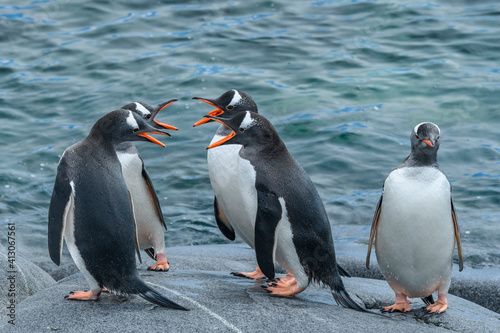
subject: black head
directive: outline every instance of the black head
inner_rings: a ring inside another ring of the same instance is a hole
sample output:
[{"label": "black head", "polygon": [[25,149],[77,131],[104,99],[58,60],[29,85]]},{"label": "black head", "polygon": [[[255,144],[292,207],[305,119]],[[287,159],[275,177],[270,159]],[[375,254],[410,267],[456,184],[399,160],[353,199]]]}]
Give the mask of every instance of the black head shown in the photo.
[{"label": "black head", "polygon": [[111,112],[100,118],[94,125],[91,131],[91,136],[96,135],[105,138],[115,144],[118,144],[127,141],[150,141],[164,147],[166,146],[156,139],[147,134],[152,133],[171,136],[163,129],[159,129],[158,126],[152,126],[136,113],[130,110],[120,109]]},{"label": "black head", "polygon": [[411,139],[411,155],[410,153],[411,161],[415,164],[424,165],[437,163],[437,153],[440,143],[440,130],[438,126],[430,122],[424,122],[415,126],[411,134],[410,141]]},{"label": "black head", "polygon": [[269,148],[280,147],[284,145],[273,125],[263,116],[257,113],[246,111],[237,114],[231,118],[216,117],[208,115],[206,117],[214,120],[226,126],[232,130],[230,134],[224,138],[214,143],[206,148],[209,149],[226,144],[239,144],[248,147],[252,146],[254,147]]},{"label": "black head", "polygon": [[[216,109],[208,113],[208,115],[228,119],[241,112],[245,111],[249,111],[257,113],[258,109],[256,104],[250,95],[240,90],[230,90],[215,99],[209,99],[198,97],[193,97],[193,98],[204,102],[216,107]],[[212,120],[206,117],[192,125],[197,126]]]},{"label": "black head", "polygon": [[154,106],[152,106],[143,102],[132,102],[120,108],[129,110],[137,114],[141,117],[150,125],[160,130],[164,128],[172,130],[179,130],[176,127],[160,122],[155,119],[158,113],[170,105],[177,101],[177,99],[172,99],[168,101]]}]

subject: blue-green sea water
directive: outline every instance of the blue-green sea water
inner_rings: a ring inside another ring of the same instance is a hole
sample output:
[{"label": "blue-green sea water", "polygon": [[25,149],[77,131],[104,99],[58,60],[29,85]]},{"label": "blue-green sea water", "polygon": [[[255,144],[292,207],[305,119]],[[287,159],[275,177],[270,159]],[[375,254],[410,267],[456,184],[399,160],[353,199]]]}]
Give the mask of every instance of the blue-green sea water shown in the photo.
[{"label": "blue-green sea water", "polygon": [[213,108],[190,97],[214,98],[230,89],[241,89],[254,97],[261,113],[271,120],[290,151],[314,181],[328,211],[335,240],[367,244],[372,218],[386,175],[408,155],[410,130],[418,123],[431,120],[440,126],[442,133],[438,161],[453,185],[453,196],[460,224],[466,266],[477,268],[500,268],[500,6],[491,1],[377,1],[333,0],[292,1],[104,1],[34,0],[0,4],[0,240],[5,245],[8,223],[15,223],[18,250],[25,253],[47,251],[47,212],[59,157],[67,147],[84,138],[97,118],[135,100],[157,104],[176,97],[180,100],[158,115],[159,120],[179,127],[171,139],[161,137],[167,148],[143,142],[137,144],[157,191],[167,222],[166,246],[226,243],[213,218],[213,195],[208,175],[205,150],[218,125],[213,123],[193,128],[192,124]]}]

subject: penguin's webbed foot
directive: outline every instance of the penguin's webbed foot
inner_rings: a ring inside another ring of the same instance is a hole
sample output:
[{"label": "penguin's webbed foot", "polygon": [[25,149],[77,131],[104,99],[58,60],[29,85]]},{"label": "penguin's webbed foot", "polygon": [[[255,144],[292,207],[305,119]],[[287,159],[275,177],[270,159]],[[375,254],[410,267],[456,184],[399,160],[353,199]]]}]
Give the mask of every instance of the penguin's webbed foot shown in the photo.
[{"label": "penguin's webbed foot", "polygon": [[163,253],[157,253],[156,257],[157,261],[155,265],[148,267],[147,270],[156,271],[162,271],[166,272],[169,271],[169,264],[167,260],[166,255]]},{"label": "penguin's webbed foot", "polygon": [[154,271],[162,271],[166,272],[169,271],[169,265],[167,261],[161,262],[158,261],[155,265],[151,266],[148,267],[147,270]]},{"label": "penguin's webbed foot", "polygon": [[255,271],[253,272],[248,273],[242,272],[231,272],[231,274],[238,277],[242,277],[250,279],[263,279],[267,277],[262,273],[262,272],[258,266],[257,266]]},{"label": "penguin's webbed foot", "polygon": [[80,291],[76,291],[72,292],[71,291],[69,295],[65,296],[65,299],[73,300],[88,301],[94,301],[99,299],[100,297],[101,291],[99,288],[98,290]]},{"label": "penguin's webbed foot", "polygon": [[292,296],[301,292],[306,288],[299,288],[298,284],[293,274],[289,273],[284,277],[280,278],[270,282],[266,285],[263,286],[267,292],[273,295],[282,296]]},{"label": "penguin's webbed foot", "polygon": [[408,300],[407,299],[406,295],[400,294],[396,294],[396,303],[390,306],[382,308],[382,312],[390,312],[388,313],[397,312],[408,312],[411,310],[410,301]]},{"label": "penguin's webbed foot", "polygon": [[408,312],[411,310],[411,306],[410,305],[398,304],[394,304],[390,306],[382,308],[382,312],[386,312],[390,313],[397,312],[401,312],[403,313]]},{"label": "penguin's webbed foot", "polygon": [[426,307],[428,313],[437,314],[445,312],[448,306],[447,300],[447,296],[445,295],[438,295],[438,299],[435,303],[430,305]]}]

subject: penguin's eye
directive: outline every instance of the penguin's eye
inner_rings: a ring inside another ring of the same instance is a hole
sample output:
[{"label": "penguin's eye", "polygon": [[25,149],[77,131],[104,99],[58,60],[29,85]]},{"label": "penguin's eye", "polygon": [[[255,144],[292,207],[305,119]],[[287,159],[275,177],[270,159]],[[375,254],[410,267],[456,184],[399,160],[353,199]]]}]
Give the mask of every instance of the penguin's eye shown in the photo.
[{"label": "penguin's eye", "polygon": [[139,129],[138,128],[134,128],[133,131],[135,133],[139,131]]},{"label": "penguin's eye", "polygon": [[150,119],[151,118],[151,114],[147,114],[145,117],[146,119]]},{"label": "penguin's eye", "polygon": [[419,139],[420,138],[418,134],[415,134],[416,139]]},{"label": "penguin's eye", "polygon": [[225,108],[229,110],[235,109],[234,108],[234,106],[233,105],[229,105]]},{"label": "penguin's eye", "polygon": [[438,136],[436,140],[439,140],[440,138],[440,136]]},{"label": "penguin's eye", "polygon": [[240,132],[245,132],[245,129],[241,127],[239,129]]}]

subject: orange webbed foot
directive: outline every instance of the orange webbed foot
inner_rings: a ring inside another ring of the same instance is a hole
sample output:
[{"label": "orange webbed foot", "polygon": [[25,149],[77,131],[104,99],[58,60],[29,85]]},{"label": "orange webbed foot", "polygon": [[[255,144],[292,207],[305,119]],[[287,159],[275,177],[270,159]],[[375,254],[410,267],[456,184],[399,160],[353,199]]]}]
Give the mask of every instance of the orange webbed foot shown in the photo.
[{"label": "orange webbed foot", "polygon": [[167,261],[162,262],[156,261],[158,262],[154,265],[147,268],[147,270],[156,271],[162,271],[166,272],[169,271],[169,265]]},{"label": "orange webbed foot", "polygon": [[166,255],[162,253],[158,253],[156,259],[157,257],[157,261],[156,264],[147,268],[148,270],[155,271],[162,271],[166,272],[169,271],[169,264],[167,260]]},{"label": "orange webbed foot", "polygon": [[408,312],[411,310],[410,301],[407,300],[406,295],[400,294],[396,294],[396,301],[393,305],[383,308],[382,312],[390,312],[388,313],[397,312]]},{"label": "orange webbed foot", "polygon": [[438,295],[438,299],[435,303],[430,305],[426,307],[428,313],[438,314],[441,313],[445,312],[448,306],[447,299],[448,298],[444,295]]},{"label": "orange webbed foot", "polygon": [[303,291],[306,288],[299,288],[298,284],[293,274],[289,273],[285,277],[279,278],[274,281],[269,282],[267,286],[263,286],[267,292],[273,295],[280,296],[293,296]]},{"label": "orange webbed foot", "polygon": [[70,295],[68,295],[64,298],[71,300],[91,301],[98,300],[100,296],[101,292],[100,288],[99,290],[79,291],[75,291],[70,293]]},{"label": "orange webbed foot", "polygon": [[241,272],[232,272],[231,274],[235,276],[242,277],[250,279],[263,279],[267,277],[262,273],[262,272],[258,266],[257,266],[255,271],[249,273]]}]

